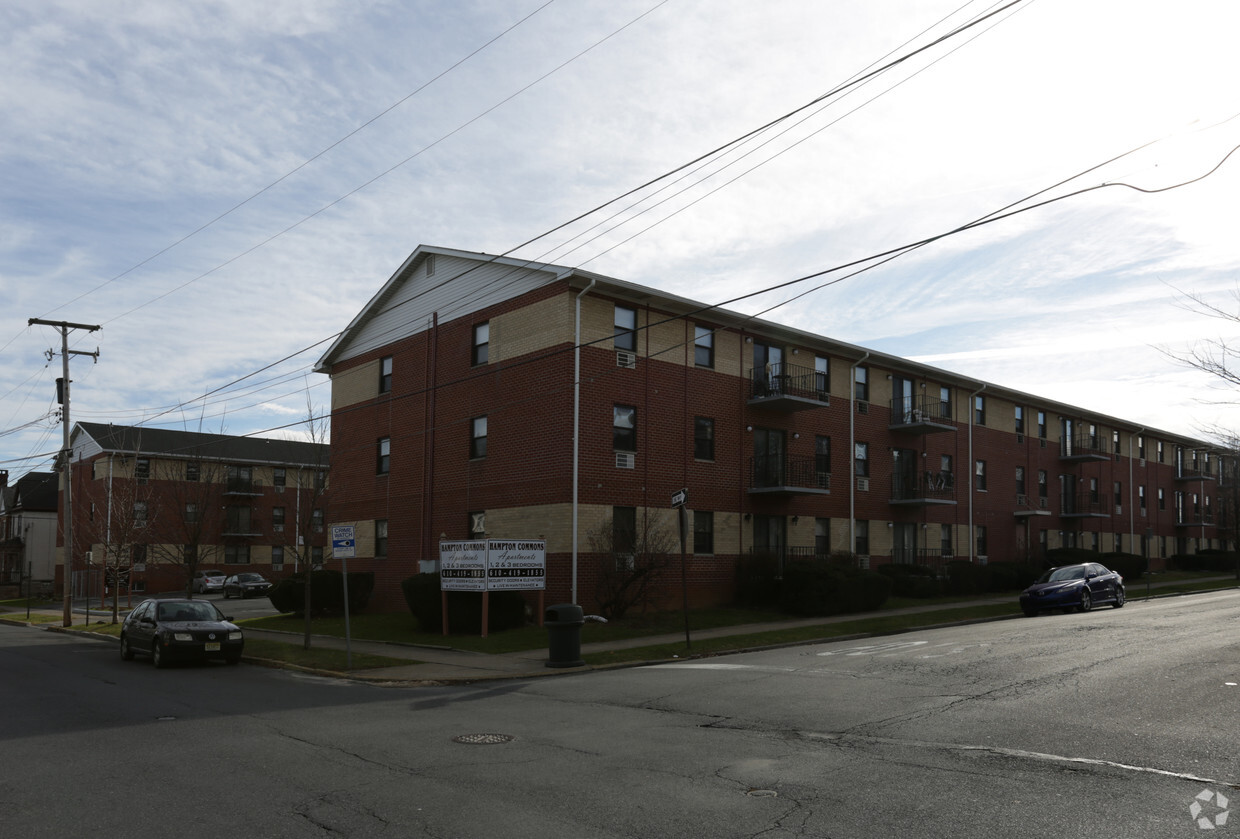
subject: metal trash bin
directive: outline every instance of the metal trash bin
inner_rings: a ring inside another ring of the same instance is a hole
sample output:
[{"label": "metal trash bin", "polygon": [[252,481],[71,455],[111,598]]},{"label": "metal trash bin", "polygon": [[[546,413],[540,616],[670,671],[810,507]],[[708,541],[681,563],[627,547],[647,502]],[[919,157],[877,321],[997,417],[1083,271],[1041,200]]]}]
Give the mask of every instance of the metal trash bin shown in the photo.
[{"label": "metal trash bin", "polygon": [[547,608],[544,617],[544,625],[548,631],[549,657],[546,663],[546,667],[561,668],[584,666],[585,662],[581,659],[580,648],[581,627],[584,623],[584,614],[581,607],[573,604],[559,604]]}]

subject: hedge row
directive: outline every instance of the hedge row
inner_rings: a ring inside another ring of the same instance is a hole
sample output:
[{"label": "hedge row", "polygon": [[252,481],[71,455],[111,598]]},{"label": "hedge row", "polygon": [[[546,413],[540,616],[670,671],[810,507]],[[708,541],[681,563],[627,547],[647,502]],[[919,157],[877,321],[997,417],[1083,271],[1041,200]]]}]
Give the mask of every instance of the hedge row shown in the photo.
[{"label": "hedge row", "polygon": [[[342,572],[335,570],[315,570],[311,579],[311,614],[342,612],[344,607],[344,578]],[[303,614],[305,601],[305,572],[300,572],[290,577],[279,581],[268,591],[268,597],[274,607],[281,613]],[[374,572],[350,572],[348,577],[349,609],[351,613],[361,612],[368,603],[375,586]]]},{"label": "hedge row", "polygon": [[[443,616],[439,573],[425,573],[412,576],[402,581],[401,588],[408,607],[423,632],[436,633],[442,632]],[[482,598],[479,592],[449,591],[447,595],[450,633],[475,634],[481,632]],[[524,626],[526,619],[526,605],[521,593],[513,591],[496,591],[489,594],[488,631],[497,631]]]}]

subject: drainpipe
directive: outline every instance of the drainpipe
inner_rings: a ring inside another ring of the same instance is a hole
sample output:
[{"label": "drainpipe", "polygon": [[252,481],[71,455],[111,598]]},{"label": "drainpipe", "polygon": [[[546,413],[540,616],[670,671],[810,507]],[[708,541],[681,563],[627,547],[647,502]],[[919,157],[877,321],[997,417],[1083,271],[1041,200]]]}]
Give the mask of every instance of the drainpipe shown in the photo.
[{"label": "drainpipe", "polygon": [[1130,547],[1135,547],[1135,483],[1133,454],[1134,440],[1138,437],[1143,435],[1146,429],[1143,427],[1134,435],[1130,435],[1129,448],[1129,493],[1130,527]]},{"label": "drainpipe", "polygon": [[850,367],[850,401],[849,422],[850,441],[849,450],[854,466],[849,469],[850,475],[849,508],[850,512],[849,523],[849,553],[855,553],[855,512],[856,490],[855,453],[856,379],[855,375],[856,369],[860,366],[870,357],[871,353],[867,351],[862,357]]},{"label": "drainpipe", "polygon": [[581,300],[596,284],[596,279],[591,279],[590,283],[575,297],[574,395],[573,416],[572,492],[571,536],[571,603],[578,604],[578,509],[579,471],[579,432],[581,361]]},{"label": "drainpipe", "polygon": [[969,546],[969,560],[972,565],[976,558],[976,546],[974,518],[974,499],[975,491],[973,470],[975,463],[973,444],[973,432],[975,416],[975,398],[986,389],[987,385],[983,383],[980,389],[971,393],[967,407],[969,422],[968,442],[969,452],[969,458],[967,466],[970,471],[968,480],[969,494],[969,509],[968,513],[969,521],[967,538]]}]

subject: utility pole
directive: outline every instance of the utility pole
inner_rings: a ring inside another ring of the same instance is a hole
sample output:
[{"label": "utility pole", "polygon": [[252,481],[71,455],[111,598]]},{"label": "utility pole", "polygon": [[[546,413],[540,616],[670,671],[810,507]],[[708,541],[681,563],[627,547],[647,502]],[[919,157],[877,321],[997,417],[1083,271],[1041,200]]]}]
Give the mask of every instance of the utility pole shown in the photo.
[{"label": "utility pole", "polygon": [[89,325],[30,318],[27,325],[43,325],[55,327],[61,331],[62,343],[62,378],[60,390],[63,442],[60,458],[64,477],[64,516],[63,627],[72,626],[72,587],[73,545],[72,527],[73,523],[70,436],[70,386],[69,359],[71,355],[90,355],[97,361],[99,351],[90,352],[70,350],[68,344],[68,334],[70,330],[83,329],[92,332],[100,329],[100,325]]}]

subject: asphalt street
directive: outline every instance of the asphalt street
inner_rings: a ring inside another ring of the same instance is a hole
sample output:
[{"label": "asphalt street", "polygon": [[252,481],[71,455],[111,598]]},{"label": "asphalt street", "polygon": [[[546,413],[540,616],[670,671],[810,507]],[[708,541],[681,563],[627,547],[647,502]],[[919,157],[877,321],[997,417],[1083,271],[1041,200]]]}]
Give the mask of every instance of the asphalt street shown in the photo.
[{"label": "asphalt street", "polygon": [[515,680],[449,687],[387,688],[240,665],[185,666],[163,671],[119,658],[114,644],[24,627],[0,626],[0,744],[0,824],[14,836],[114,835],[151,830],[183,836],[514,837],[980,837],[1002,836],[1179,837],[1240,830],[1230,799],[1240,795],[1240,592],[1129,603],[1125,609],[1014,620],[548,679]]}]

